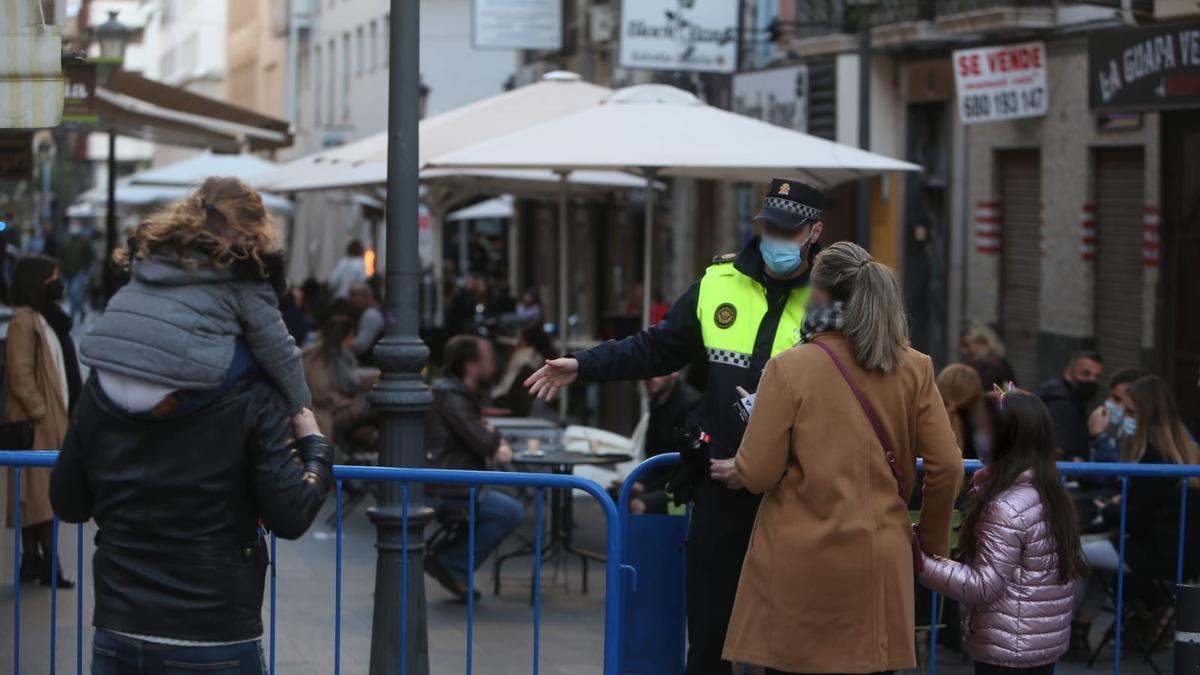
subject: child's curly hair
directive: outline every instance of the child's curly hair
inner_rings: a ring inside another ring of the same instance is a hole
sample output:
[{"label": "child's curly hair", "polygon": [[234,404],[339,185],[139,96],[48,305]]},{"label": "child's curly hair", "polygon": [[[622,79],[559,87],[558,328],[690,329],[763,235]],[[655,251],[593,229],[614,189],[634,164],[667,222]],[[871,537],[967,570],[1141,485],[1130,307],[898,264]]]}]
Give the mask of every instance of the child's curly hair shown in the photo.
[{"label": "child's curly hair", "polygon": [[187,251],[198,251],[210,256],[216,266],[225,267],[241,262],[255,266],[263,277],[269,276],[264,257],[281,252],[278,228],[258,193],[236,178],[228,177],[210,177],[189,196],[158,211],[139,224],[127,239],[127,248],[114,251],[115,261],[127,269],[135,262],[150,255],[174,252],[182,266],[194,267],[196,262],[187,258]]}]

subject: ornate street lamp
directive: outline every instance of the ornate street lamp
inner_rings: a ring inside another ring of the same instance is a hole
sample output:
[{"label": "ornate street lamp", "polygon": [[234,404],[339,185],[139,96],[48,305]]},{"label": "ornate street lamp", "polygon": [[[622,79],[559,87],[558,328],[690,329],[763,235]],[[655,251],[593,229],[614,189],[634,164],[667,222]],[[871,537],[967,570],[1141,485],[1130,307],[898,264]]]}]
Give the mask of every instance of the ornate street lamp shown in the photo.
[{"label": "ornate street lamp", "polygon": [[110,10],[108,20],[99,26],[95,28],[95,37],[99,47],[102,58],[123,61],[125,51],[133,36],[133,31],[124,25],[117,18],[120,11]]},{"label": "ornate street lamp", "polygon": [[[418,236],[418,120],[420,116],[422,85],[419,73],[419,0],[391,0],[388,109],[386,281],[386,332],[372,353],[383,374],[380,382],[370,393],[370,401],[381,414],[380,466],[420,467],[425,465],[423,430],[424,416],[433,399],[420,374],[430,355],[418,334],[421,273]],[[406,487],[392,481],[380,484],[379,503],[367,513],[377,529],[377,554],[370,664],[370,675],[428,675],[429,669],[423,567],[423,531],[433,512],[424,505],[420,483]]]}]

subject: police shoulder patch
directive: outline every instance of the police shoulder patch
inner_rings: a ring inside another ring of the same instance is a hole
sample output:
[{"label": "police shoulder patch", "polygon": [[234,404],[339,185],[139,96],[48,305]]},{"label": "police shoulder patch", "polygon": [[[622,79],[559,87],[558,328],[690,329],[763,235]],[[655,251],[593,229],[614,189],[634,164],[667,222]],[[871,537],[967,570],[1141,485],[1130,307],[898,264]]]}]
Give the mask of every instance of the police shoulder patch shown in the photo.
[{"label": "police shoulder patch", "polygon": [[721,264],[734,262],[736,260],[738,253],[725,253],[712,257],[712,263],[717,264]]},{"label": "police shoulder patch", "polygon": [[718,328],[725,329],[733,325],[737,317],[737,311],[735,306],[730,303],[726,302],[720,304],[715,310],[713,319]]}]

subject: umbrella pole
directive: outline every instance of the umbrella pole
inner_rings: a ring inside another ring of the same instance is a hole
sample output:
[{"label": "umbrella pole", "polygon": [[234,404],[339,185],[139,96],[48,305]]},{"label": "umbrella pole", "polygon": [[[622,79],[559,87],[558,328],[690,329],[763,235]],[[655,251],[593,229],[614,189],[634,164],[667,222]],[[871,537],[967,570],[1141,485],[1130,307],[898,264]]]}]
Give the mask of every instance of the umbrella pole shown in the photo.
[{"label": "umbrella pole", "polygon": [[652,282],[651,275],[652,271],[654,204],[654,181],[658,170],[652,169],[645,169],[646,180],[645,193],[644,228],[643,286],[643,307],[642,312],[643,328],[648,328],[650,324],[652,300]]},{"label": "umbrella pole", "polygon": [[[569,353],[567,342],[568,324],[568,245],[568,171],[559,172],[560,182],[559,186],[558,265],[557,319],[559,339],[559,351],[562,356]],[[569,386],[560,392],[558,403],[560,421],[566,419],[569,405]]]}]

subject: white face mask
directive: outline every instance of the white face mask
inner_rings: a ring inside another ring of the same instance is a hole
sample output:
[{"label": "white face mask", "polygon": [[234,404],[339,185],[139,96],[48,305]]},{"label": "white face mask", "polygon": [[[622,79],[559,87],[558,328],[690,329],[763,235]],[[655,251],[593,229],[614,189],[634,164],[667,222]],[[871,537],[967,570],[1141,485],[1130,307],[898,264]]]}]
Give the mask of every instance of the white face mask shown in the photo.
[{"label": "white face mask", "polygon": [[1137,422],[1136,418],[1125,416],[1122,421],[1122,433],[1127,436],[1132,436],[1136,433],[1137,427]]},{"label": "white face mask", "polygon": [[1125,416],[1125,412],[1123,406],[1107,398],[1104,403],[1104,407],[1108,413],[1110,425],[1120,427]]}]

